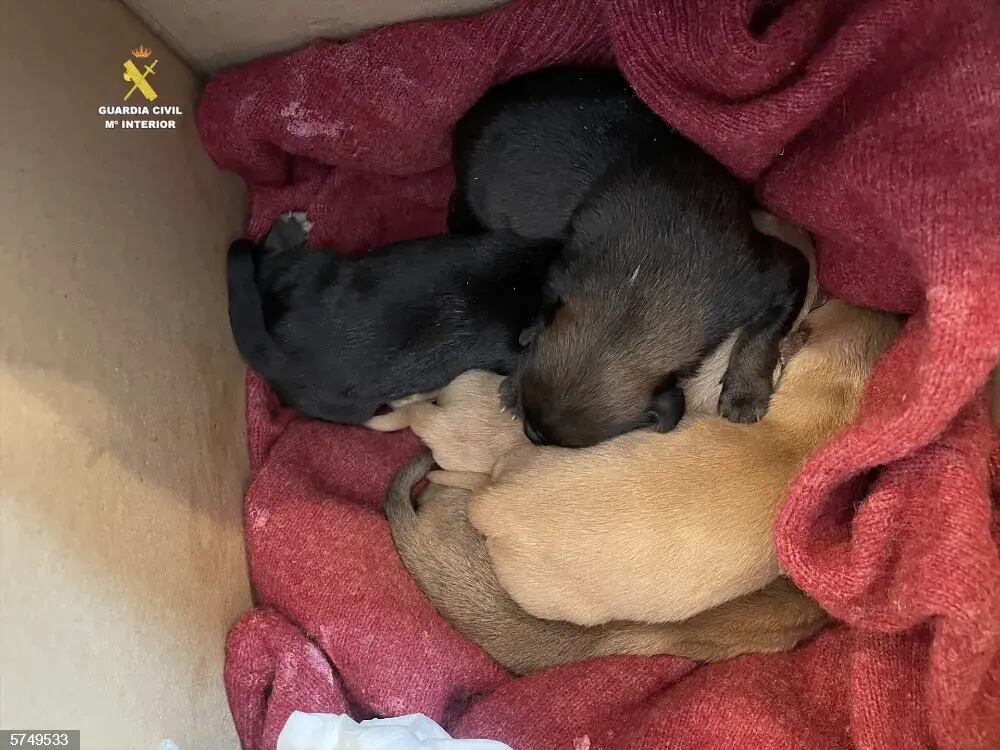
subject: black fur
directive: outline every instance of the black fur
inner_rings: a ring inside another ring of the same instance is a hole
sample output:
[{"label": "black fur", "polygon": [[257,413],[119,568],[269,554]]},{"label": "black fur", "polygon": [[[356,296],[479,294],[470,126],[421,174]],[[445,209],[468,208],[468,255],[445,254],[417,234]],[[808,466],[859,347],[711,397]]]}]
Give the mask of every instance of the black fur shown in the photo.
[{"label": "black fur", "polygon": [[508,233],[473,237],[440,237],[399,243],[379,249],[361,260],[345,261],[334,252],[305,249],[305,232],[296,240],[287,219],[281,219],[262,246],[245,239],[231,244],[228,261],[230,322],[239,351],[249,365],[271,383],[284,403],[309,416],[342,423],[363,423],[383,404],[410,394],[439,389],[465,370],[480,368],[505,373],[512,371],[519,354],[518,336],[536,312],[549,259],[557,244],[527,241]]},{"label": "black fur", "polygon": [[551,238],[566,244],[549,277],[541,315],[520,337],[529,346],[515,373],[505,384],[506,402],[523,414],[528,436],[535,441],[581,447],[643,425],[669,431],[682,417],[685,403],[677,382],[737,328],[744,328],[724,380],[719,413],[736,422],[756,421],[767,408],[779,341],[788,331],[804,299],[808,265],[799,253],[755,231],[750,222],[751,199],[746,188],[713,159],[674,131],[644,105],[616,71],[596,69],[554,68],[516,78],[489,91],[457,125],[455,135],[456,191],[448,223],[453,232],[512,231],[526,238]]}]

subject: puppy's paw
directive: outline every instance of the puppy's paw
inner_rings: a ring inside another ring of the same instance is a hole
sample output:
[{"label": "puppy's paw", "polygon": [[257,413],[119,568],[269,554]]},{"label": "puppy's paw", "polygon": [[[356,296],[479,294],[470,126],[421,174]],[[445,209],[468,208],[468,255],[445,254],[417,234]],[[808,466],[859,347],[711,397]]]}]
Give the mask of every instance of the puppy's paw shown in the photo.
[{"label": "puppy's paw", "polygon": [[306,212],[289,212],[281,215],[275,223],[266,238],[264,243],[267,248],[272,251],[293,250],[305,247],[312,225],[307,219]]},{"label": "puppy's paw", "polygon": [[393,432],[405,429],[410,427],[411,414],[408,409],[403,409],[392,411],[385,414],[374,416],[363,424],[367,428],[382,432]]},{"label": "puppy's paw", "polygon": [[771,389],[767,382],[752,384],[744,384],[740,387],[733,387],[724,385],[719,400],[718,412],[721,416],[732,422],[739,423],[753,423],[759,421],[767,411],[771,395]]},{"label": "puppy's paw", "polygon": [[281,215],[284,217],[289,217],[301,226],[303,232],[308,236],[313,226],[312,222],[308,220],[306,212],[302,211],[303,212],[292,212]]}]

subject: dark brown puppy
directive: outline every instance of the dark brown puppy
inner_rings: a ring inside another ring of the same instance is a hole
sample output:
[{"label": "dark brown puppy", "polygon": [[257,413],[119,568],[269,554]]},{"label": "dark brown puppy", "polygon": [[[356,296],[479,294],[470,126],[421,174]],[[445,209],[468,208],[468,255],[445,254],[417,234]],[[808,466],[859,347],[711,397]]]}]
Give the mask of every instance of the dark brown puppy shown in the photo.
[{"label": "dark brown puppy", "polygon": [[733,422],[754,422],[766,413],[779,346],[801,307],[808,269],[799,252],[753,229],[749,190],[712,158],[665,123],[640,100],[617,71],[585,68],[553,68],[518,77],[489,91],[463,118],[455,130],[456,193],[449,224],[454,232],[511,231],[522,237],[558,239],[566,244],[548,276],[541,315],[520,339],[528,347],[504,388],[505,404],[523,417],[525,433],[535,443],[577,447],[591,445],[643,426],[669,432],[682,418],[686,406],[681,382],[735,331],[739,331],[722,384],[719,413]]},{"label": "dark brown puppy", "polygon": [[388,491],[385,509],[398,553],[422,590],[449,624],[478,644],[500,664],[519,675],[566,663],[619,654],[653,655],[668,654],[706,661],[719,661],[744,653],[762,653],[788,650],[823,627],[830,619],[818,606],[784,577],[776,580],[760,591],[749,594],[680,622],[652,624],[619,622],[590,627],[537,618],[524,611],[506,594],[496,578],[484,542],[467,520],[468,490],[430,483],[418,497],[419,510],[415,510],[410,498],[411,489],[435,463],[429,451],[418,456],[397,473]]}]

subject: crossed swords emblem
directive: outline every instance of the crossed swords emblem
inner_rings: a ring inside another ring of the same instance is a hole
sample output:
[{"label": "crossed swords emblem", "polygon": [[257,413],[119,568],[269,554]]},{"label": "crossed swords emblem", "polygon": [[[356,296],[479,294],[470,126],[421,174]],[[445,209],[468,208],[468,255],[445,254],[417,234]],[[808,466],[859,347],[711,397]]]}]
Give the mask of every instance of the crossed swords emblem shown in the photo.
[{"label": "crossed swords emblem", "polygon": [[123,80],[134,83],[133,85],[125,95],[122,101],[127,101],[132,94],[137,90],[141,91],[148,101],[152,101],[157,98],[157,94],[150,84],[145,80],[150,76],[154,74],[154,70],[158,60],[154,60],[151,65],[146,65],[144,71],[139,70],[132,60],[128,60],[123,63],[124,69]]}]

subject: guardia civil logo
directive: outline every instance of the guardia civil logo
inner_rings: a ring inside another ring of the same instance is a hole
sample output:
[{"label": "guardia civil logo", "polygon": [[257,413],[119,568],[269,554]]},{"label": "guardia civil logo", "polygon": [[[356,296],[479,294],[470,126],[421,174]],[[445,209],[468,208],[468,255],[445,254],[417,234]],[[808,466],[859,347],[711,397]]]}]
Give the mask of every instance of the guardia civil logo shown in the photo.
[{"label": "guardia civil logo", "polygon": [[152,50],[141,44],[132,50],[130,55],[122,64],[121,78],[125,84],[120,103],[98,107],[98,114],[104,118],[104,129],[133,130],[165,130],[176,129],[178,120],[183,113],[181,106],[162,103],[156,79],[158,59],[153,57]]}]

